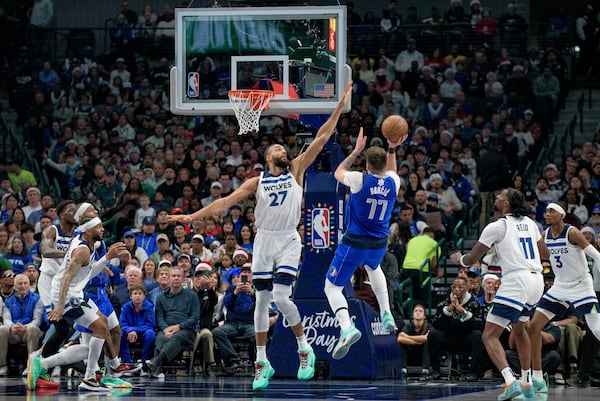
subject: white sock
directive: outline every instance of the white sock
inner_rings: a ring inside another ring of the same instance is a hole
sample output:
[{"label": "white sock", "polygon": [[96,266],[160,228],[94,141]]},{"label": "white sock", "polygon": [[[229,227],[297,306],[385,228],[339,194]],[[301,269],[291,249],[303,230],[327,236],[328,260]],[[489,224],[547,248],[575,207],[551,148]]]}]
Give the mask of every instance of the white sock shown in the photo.
[{"label": "white sock", "polygon": [[89,378],[94,377],[95,373],[95,367],[99,363],[97,362],[102,352],[103,347],[105,340],[102,338],[92,337],[89,342],[88,361],[88,365],[85,374],[85,378]]},{"label": "white sock", "polygon": [[107,352],[105,350],[104,355],[104,375],[107,376],[112,376],[111,374],[110,363],[110,359],[108,356]]},{"label": "white sock", "polygon": [[53,367],[72,364],[84,360],[87,356],[89,351],[87,345],[75,344],[58,353],[46,358],[41,359],[41,364],[44,368],[49,369]]},{"label": "white sock", "polygon": [[329,302],[331,308],[334,312],[338,320],[341,330],[346,330],[351,326],[351,322],[348,310],[348,305],[346,300],[342,292],[343,287],[337,286],[333,284],[326,279],[325,289],[325,293]]},{"label": "white sock", "polygon": [[506,384],[509,385],[516,380],[514,374],[510,368],[511,367],[507,367],[503,369],[502,369],[501,373],[503,377]]},{"label": "white sock", "polygon": [[120,360],[118,356],[117,357],[110,359],[109,360],[109,364],[112,369],[114,369],[118,368],[120,364]]},{"label": "white sock", "polygon": [[525,369],[527,370],[521,369],[521,383],[525,385],[530,384],[532,384],[531,377],[531,369]]},{"label": "white sock", "polygon": [[303,335],[301,336],[296,338],[298,346],[298,350],[304,350],[311,349],[311,347],[308,343],[305,335]]},{"label": "white sock", "polygon": [[532,370],[532,375],[534,380],[535,379],[537,381],[543,381],[544,379],[543,374],[543,370]]},{"label": "white sock", "polygon": [[381,268],[379,266],[374,270],[368,267],[365,268],[367,272],[372,289],[377,299],[380,309],[381,316],[385,312],[390,310],[389,297],[386,278]]},{"label": "white sock", "polygon": [[267,360],[266,351],[266,346],[262,345],[264,346],[257,346],[256,349],[256,359],[259,360]]}]

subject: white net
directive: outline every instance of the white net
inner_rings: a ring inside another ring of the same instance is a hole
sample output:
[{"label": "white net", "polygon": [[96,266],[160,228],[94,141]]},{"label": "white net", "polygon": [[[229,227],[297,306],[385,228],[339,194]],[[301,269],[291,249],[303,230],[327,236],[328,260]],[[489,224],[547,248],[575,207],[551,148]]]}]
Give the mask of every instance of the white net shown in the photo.
[{"label": "white net", "polygon": [[228,94],[229,95],[230,103],[234,111],[240,127],[238,135],[241,135],[255,131],[259,132],[259,121],[262,111],[268,108],[268,103],[275,94],[273,91],[265,90],[230,90]]}]

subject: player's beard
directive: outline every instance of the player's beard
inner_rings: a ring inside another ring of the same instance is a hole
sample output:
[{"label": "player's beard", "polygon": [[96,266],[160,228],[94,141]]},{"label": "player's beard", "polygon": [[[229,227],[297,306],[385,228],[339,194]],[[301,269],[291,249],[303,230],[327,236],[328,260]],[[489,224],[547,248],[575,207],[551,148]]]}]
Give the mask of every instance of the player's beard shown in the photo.
[{"label": "player's beard", "polygon": [[284,169],[289,167],[289,162],[287,159],[275,158],[273,161],[274,166],[277,167]]}]

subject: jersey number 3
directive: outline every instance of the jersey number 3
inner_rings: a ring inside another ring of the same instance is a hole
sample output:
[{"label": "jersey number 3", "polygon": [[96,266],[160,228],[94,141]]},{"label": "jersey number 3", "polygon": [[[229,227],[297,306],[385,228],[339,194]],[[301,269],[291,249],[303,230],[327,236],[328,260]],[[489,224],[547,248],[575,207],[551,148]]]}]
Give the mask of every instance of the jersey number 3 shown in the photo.
[{"label": "jersey number 3", "polygon": [[269,198],[271,198],[271,202],[270,202],[269,206],[273,207],[274,206],[278,206],[282,204],[283,204],[287,195],[287,191],[280,191],[278,192],[273,192],[269,193]]},{"label": "jersey number 3", "polygon": [[[384,220],[388,203],[388,201],[386,200],[371,198],[366,198],[366,202],[370,207],[368,218],[369,220],[373,220],[376,216],[378,214],[377,219],[380,221]],[[379,214],[378,209],[380,209]]]}]

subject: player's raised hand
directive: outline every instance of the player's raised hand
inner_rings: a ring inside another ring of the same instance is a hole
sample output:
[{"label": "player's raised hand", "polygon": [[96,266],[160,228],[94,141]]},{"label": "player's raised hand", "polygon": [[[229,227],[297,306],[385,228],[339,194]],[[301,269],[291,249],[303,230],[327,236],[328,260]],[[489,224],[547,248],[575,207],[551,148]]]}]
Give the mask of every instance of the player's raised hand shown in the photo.
[{"label": "player's raised hand", "polygon": [[458,264],[460,263],[460,259],[462,255],[460,252],[455,252],[450,255],[450,258],[453,263]]},{"label": "player's raised hand", "polygon": [[364,149],[368,138],[364,135],[363,130],[363,128],[361,127],[358,135],[353,153],[357,155],[361,153]]},{"label": "player's raised hand", "polygon": [[391,148],[395,148],[399,146],[403,143],[405,142],[408,137],[408,135],[402,135],[397,141],[393,142],[388,139],[387,140],[388,146]]},{"label": "player's raised hand", "polygon": [[123,242],[117,242],[112,245],[111,245],[106,254],[106,257],[108,260],[116,258],[120,258],[124,256],[124,252],[128,252]]},{"label": "player's raised hand", "polygon": [[345,105],[348,100],[348,99],[352,92],[353,86],[353,82],[351,81],[349,82],[348,82],[346,86],[343,94],[339,102],[340,105]]},{"label": "player's raised hand", "polygon": [[185,224],[190,224],[192,220],[191,216],[183,214],[172,214],[167,216],[167,222],[170,224],[174,224],[178,222]]}]

